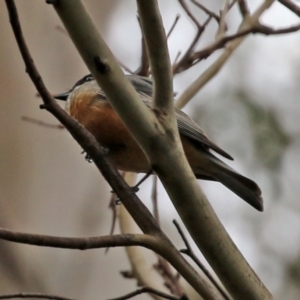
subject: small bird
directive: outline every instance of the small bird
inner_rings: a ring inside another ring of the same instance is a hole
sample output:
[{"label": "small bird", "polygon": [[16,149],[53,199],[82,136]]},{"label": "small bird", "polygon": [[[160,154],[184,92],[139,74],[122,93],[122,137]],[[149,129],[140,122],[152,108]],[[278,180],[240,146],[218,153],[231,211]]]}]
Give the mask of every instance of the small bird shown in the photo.
[{"label": "small bird", "polygon": [[[55,95],[56,99],[66,101],[66,111],[94,135],[100,145],[107,149],[106,157],[118,170],[140,173],[148,173],[151,168],[147,158],[138,144],[121,120],[110,104],[106,96],[93,77],[89,74],[80,79],[70,90],[64,93]],[[184,151],[188,161],[197,179],[211,180],[220,182],[248,203],[259,211],[263,211],[263,201],[261,195],[261,190],[255,182],[241,175],[211,153],[210,149],[228,159],[233,160],[231,156],[211,141],[202,129],[187,115],[178,109],[175,109],[179,132]],[[129,80],[139,95],[141,100],[150,109],[152,109],[152,96],[153,90],[152,81],[148,78],[135,75],[126,75]]]}]

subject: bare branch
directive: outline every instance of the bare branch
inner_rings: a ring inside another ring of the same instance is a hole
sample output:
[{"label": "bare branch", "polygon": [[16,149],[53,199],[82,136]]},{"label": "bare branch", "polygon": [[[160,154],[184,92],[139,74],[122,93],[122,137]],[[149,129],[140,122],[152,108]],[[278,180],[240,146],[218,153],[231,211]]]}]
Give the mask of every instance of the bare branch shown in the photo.
[{"label": "bare branch", "polygon": [[210,14],[202,26],[198,21],[193,15],[189,9],[185,1],[183,0],[179,0],[179,2],[189,17],[195,25],[196,25],[197,29],[195,36],[193,40],[186,51],[178,62],[173,64],[172,69],[174,74],[181,72],[184,70],[188,69],[191,65],[189,62],[194,49],[198,42],[208,23],[209,23],[212,18]]},{"label": "bare branch", "polygon": [[137,16],[138,21],[141,31],[142,36],[141,39],[141,54],[140,65],[136,71],[133,73],[142,76],[148,77],[150,72],[150,67],[148,54],[146,45],[145,40],[141,26],[140,18],[138,17]]},{"label": "bare branch", "polygon": [[180,297],[179,298],[154,289],[149,287],[144,287],[135,291],[120,297],[109,299],[110,300],[124,300],[129,299],[141,294],[146,293],[154,294],[163,298],[171,300],[188,300],[187,296],[183,295]]},{"label": "bare branch", "polygon": [[158,261],[154,266],[154,267],[162,277],[164,281],[165,286],[169,289],[171,293],[178,296],[182,295],[183,291],[182,287],[180,284],[179,279],[180,277],[175,274],[174,273],[171,268],[169,263],[162,257],[158,255]]},{"label": "bare branch", "polygon": [[134,74],[134,72],[128,67],[123,63],[120,61],[118,61],[119,65],[126,71],[130,74]]},{"label": "bare branch", "polygon": [[290,33],[300,30],[300,24],[299,24],[285,28],[279,29],[274,29],[265,25],[262,25],[258,23],[247,29],[240,31],[235,34],[230,35],[222,37],[203,49],[194,53],[190,58],[190,64],[194,65],[194,64],[198,63],[202,60],[207,58],[213,53],[217,50],[225,47],[229,42],[249,34],[255,34],[274,35]]},{"label": "bare branch", "polygon": [[290,10],[298,16],[300,17],[300,6],[293,2],[294,1],[288,0],[278,0],[279,2]]},{"label": "bare branch", "polygon": [[180,18],[180,17],[179,13],[178,16],[177,14],[173,24],[172,25],[167,35],[167,39],[169,38],[177,24]]},{"label": "bare branch", "polygon": [[55,295],[48,294],[34,293],[16,293],[14,294],[0,295],[0,299],[5,299],[24,298],[36,298],[41,299],[58,300],[74,300],[73,298],[69,298]]},{"label": "bare branch", "polygon": [[212,11],[206,8],[205,6],[198,2],[194,0],[191,0],[191,2],[202,10],[208,15],[215,19],[219,24],[220,21],[220,17]]},{"label": "bare branch", "polygon": [[239,9],[243,17],[244,18],[248,16],[249,16],[250,12],[247,1],[245,0],[238,0],[238,3]]},{"label": "bare branch", "polygon": [[109,234],[112,235],[114,232],[115,227],[117,218],[116,205],[117,197],[116,193],[112,193],[109,203],[109,207],[112,211],[112,220],[110,232]]},{"label": "bare branch", "polygon": [[216,35],[216,39],[218,39],[224,35],[227,29],[226,20],[226,16],[229,10],[229,0],[225,0],[223,9],[220,12],[220,17],[219,28]]},{"label": "bare branch", "polygon": [[153,179],[153,183],[151,197],[153,205],[153,215],[157,222],[160,224],[159,217],[158,205],[157,192],[157,175],[154,174]]},{"label": "bare branch", "polygon": [[295,25],[284,28],[279,29],[275,29],[268,26],[259,24],[255,29],[254,33],[259,33],[267,35],[277,35],[281,34],[292,33],[300,30],[300,24]]},{"label": "bare branch", "polygon": [[230,300],[230,298],[226,292],[220,284],[216,281],[214,277],[199,259],[195,254],[186,237],[178,222],[175,220],[173,220],[173,224],[174,224],[184,243],[186,247],[187,248],[179,251],[189,256],[196,264],[209,279],[215,286],[220,292],[226,300]]},{"label": "bare branch", "polygon": [[151,69],[151,72],[153,76],[154,87],[153,106],[156,109],[162,110],[170,116],[170,120],[173,127],[176,131],[175,124],[175,117],[173,101],[173,88],[171,66],[167,44],[167,40],[157,2],[156,0],[151,0],[145,1],[141,0],[137,0],[138,10],[143,32],[147,47]]},{"label": "bare branch", "polygon": [[8,230],[0,227],[0,239],[12,242],[31,245],[46,247],[62,248],[69,249],[86,250],[98,248],[112,247],[131,246],[143,246],[147,248],[154,248],[150,245],[155,241],[154,237],[148,235],[142,234],[130,234],[114,235],[94,237],[79,238],[63,237],[44,235],[24,233]]},{"label": "bare branch", "polygon": [[[198,30],[202,28],[202,26],[195,16],[193,15],[188,7],[188,6],[185,1],[186,0],[178,0],[180,4],[188,16],[196,26]],[[212,16],[212,14],[208,14],[211,16]]]}]

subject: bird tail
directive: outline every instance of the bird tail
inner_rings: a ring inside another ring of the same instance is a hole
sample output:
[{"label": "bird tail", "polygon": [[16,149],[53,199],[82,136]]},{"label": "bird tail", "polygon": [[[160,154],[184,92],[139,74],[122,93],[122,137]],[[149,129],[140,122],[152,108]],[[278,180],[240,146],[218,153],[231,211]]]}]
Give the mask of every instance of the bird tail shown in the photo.
[{"label": "bird tail", "polygon": [[[249,204],[258,210],[263,212],[263,200],[261,195],[261,191],[258,185],[252,180],[241,175],[217,158],[210,154],[210,161],[212,164],[212,168],[213,172],[210,175],[211,179],[215,180],[220,182]],[[203,176],[199,176],[199,178],[203,178]]]}]

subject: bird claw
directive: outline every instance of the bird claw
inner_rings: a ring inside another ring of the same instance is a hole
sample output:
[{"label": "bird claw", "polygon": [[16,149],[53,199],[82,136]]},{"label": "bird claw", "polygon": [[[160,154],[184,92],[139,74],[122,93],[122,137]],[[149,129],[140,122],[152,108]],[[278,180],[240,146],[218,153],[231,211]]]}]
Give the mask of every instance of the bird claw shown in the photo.
[{"label": "bird claw", "polygon": [[[129,188],[135,193],[137,193],[139,190],[138,186],[134,186]],[[117,197],[115,201],[116,206],[117,205],[120,205],[121,204],[121,200],[120,197]],[[115,193],[116,192],[112,190],[111,193]]]},{"label": "bird claw", "polygon": [[85,154],[85,159],[88,163],[92,163],[92,158],[86,153],[87,152],[83,150],[81,153],[81,154]]},{"label": "bird claw", "polygon": [[[92,163],[93,161],[91,157],[87,154],[85,150],[84,149],[81,153],[81,154],[85,154],[85,159],[88,163]],[[103,155],[105,155],[109,153],[109,148],[101,146],[101,151]]]}]

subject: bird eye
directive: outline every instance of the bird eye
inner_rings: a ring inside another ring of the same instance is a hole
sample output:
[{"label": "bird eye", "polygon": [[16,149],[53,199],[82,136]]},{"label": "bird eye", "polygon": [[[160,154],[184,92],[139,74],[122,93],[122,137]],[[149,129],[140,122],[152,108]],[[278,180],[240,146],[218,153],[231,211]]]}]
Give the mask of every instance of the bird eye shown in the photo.
[{"label": "bird eye", "polygon": [[90,75],[86,77],[85,80],[87,82],[94,80],[92,79],[94,78]]}]

